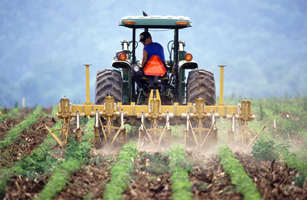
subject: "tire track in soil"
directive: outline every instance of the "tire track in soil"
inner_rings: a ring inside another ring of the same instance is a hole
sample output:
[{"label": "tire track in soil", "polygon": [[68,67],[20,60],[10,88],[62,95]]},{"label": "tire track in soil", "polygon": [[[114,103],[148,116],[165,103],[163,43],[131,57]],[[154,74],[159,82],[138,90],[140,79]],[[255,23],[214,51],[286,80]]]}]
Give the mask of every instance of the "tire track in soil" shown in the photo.
[{"label": "tire track in soil", "polygon": [[[55,125],[51,118],[47,117],[39,117],[35,123],[30,126],[20,134],[16,142],[6,147],[7,148],[0,149],[0,166],[3,167],[12,167],[13,163],[16,161],[20,160],[22,155],[24,155],[28,156],[43,142],[46,137],[48,133],[49,132],[45,129],[45,125],[46,125],[50,128]],[[21,120],[22,118],[15,119],[10,118],[6,124],[9,124],[9,127],[13,127],[11,125],[15,124],[19,119]]]},{"label": "tire track in soil", "polygon": [[240,152],[236,152],[236,157],[243,166],[245,170],[250,176],[250,177],[257,186],[258,190],[260,193],[262,198],[270,200],[277,199],[281,200],[285,199],[289,200],[292,199],[296,200],[297,199],[307,199],[307,190],[300,187],[295,186],[293,179],[293,177],[297,175],[297,171],[288,167],[287,165],[280,162],[271,161],[265,161],[259,162],[255,161],[251,155],[247,155]]}]

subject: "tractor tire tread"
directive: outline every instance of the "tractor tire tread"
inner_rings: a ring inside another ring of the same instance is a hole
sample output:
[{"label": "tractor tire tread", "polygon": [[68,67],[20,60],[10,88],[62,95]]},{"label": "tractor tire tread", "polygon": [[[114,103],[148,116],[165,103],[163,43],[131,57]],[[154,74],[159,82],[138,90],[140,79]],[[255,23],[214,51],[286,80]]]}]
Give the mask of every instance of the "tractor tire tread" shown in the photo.
[{"label": "tractor tire tread", "polygon": [[216,100],[215,93],[215,83],[214,76],[212,72],[206,70],[198,69],[199,70],[194,70],[189,72],[187,84],[187,101],[193,103],[194,103],[196,99],[200,97],[204,99],[207,106],[208,105],[215,105]]},{"label": "tractor tire tread", "polygon": [[116,103],[117,102],[122,102],[122,81],[121,72],[117,70],[109,69],[104,69],[97,72],[96,80],[95,99],[95,104],[98,105],[102,105],[104,102],[104,98],[109,95],[114,97]]}]

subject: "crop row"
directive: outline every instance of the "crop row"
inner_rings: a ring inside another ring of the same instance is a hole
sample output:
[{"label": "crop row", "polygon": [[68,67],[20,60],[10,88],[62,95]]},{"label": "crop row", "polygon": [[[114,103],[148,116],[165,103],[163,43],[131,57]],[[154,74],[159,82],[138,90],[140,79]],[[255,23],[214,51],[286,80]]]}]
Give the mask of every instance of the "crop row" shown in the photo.
[{"label": "crop row", "polygon": [[[71,139],[66,147],[65,157],[65,161],[60,164],[53,172],[53,174],[44,188],[40,193],[36,199],[42,199],[46,200],[51,199],[60,191],[65,188],[66,184],[69,180],[70,174],[77,171],[81,169],[82,164],[88,164],[88,157],[90,153],[91,147],[91,143],[87,140],[83,140],[83,142],[79,143]],[[94,124],[94,119],[91,119],[87,124],[83,134],[86,136],[91,135],[91,131]]]},{"label": "crop row", "polygon": [[27,128],[32,124],[35,123],[42,109],[42,107],[38,106],[33,112],[33,113],[25,118],[25,120],[24,120],[18,124],[12,129],[7,133],[4,140],[0,141],[0,148],[3,148],[15,142],[21,132]]},{"label": "crop row", "polygon": [[192,195],[191,190],[192,185],[189,181],[189,177],[188,172],[190,171],[188,170],[192,168],[192,165],[187,162],[186,157],[185,159],[186,155],[183,145],[176,145],[170,149],[170,161],[169,165],[171,170],[171,177],[172,185],[171,187],[173,191],[172,198],[172,199],[177,200],[190,200]]},{"label": "crop row", "polygon": [[15,109],[9,110],[11,111],[5,114],[1,114],[0,117],[0,122],[4,121],[7,117],[15,116],[19,111],[21,109],[17,108],[13,108]]},{"label": "crop row", "polygon": [[[58,162],[57,159],[54,158],[49,155],[50,149],[51,146],[55,145],[55,141],[54,140],[49,133],[46,138],[35,151],[33,151],[31,155],[23,158],[22,160],[14,163],[14,167],[13,168],[1,169],[0,180],[0,198],[3,197],[6,186],[7,181],[12,177],[16,175],[20,175],[25,176],[32,178],[38,175],[39,175],[50,172],[54,169]],[[60,121],[54,125],[51,129],[51,130],[55,130],[61,127],[61,123]]]},{"label": "crop row", "polygon": [[236,185],[237,189],[237,191],[244,195],[245,199],[262,199],[259,192],[256,187],[255,187],[253,182],[246,173],[243,167],[235,157],[235,156],[230,148],[225,146],[221,146],[219,149],[218,157],[222,159],[220,163],[222,164],[225,171],[230,177],[232,184]]},{"label": "crop row", "polygon": [[[50,150],[51,151],[50,147],[55,145],[56,143],[49,133],[46,138],[35,151],[33,151],[31,155],[26,157],[23,157],[21,161],[15,162],[13,168],[2,168],[0,175],[0,198],[4,197],[4,189],[5,191],[7,181],[11,179],[12,176],[19,175],[26,176],[30,178],[46,173],[50,172],[54,169],[58,162],[57,160],[49,155]],[[11,143],[16,140],[21,132],[36,121],[43,107],[37,107],[33,112],[33,114],[29,115],[24,121],[20,123],[14,128],[7,133],[6,142],[5,139],[1,145]],[[55,130],[61,127],[62,125],[61,121],[57,122],[50,130]]]},{"label": "crop row", "polygon": [[132,142],[130,142],[122,146],[120,153],[119,153],[117,162],[113,166],[111,170],[111,181],[107,184],[104,195],[104,199],[112,199],[116,200],[117,199],[119,200],[123,198],[122,194],[127,187],[127,183],[129,182],[128,176],[129,177],[133,169],[133,163],[137,156],[137,147],[136,143]]}]

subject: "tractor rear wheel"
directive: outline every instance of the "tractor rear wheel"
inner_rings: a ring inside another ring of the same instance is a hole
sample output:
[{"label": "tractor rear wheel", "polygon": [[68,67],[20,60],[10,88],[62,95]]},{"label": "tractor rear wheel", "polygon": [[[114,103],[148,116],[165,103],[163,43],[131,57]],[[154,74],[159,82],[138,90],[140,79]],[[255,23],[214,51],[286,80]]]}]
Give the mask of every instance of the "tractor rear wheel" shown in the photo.
[{"label": "tractor rear wheel", "polygon": [[95,100],[95,104],[98,105],[102,105],[104,102],[105,97],[109,95],[114,97],[116,103],[117,102],[122,102],[123,97],[122,96],[122,81],[121,72],[117,70],[108,69],[104,69],[97,72],[96,81]]},{"label": "tractor rear wheel", "polygon": [[[205,100],[205,104],[209,106],[215,105],[216,101],[215,86],[215,82],[213,73],[206,70],[198,69],[200,70],[194,70],[189,72],[187,83],[187,102],[195,103],[195,100],[201,97],[201,98]],[[217,142],[217,130],[211,130],[210,135],[206,143],[207,145],[205,146],[210,146],[216,144]],[[211,125],[211,120],[206,120],[203,125],[204,128],[210,129]],[[202,136],[198,138],[202,141],[203,139],[207,133],[207,130],[206,133],[202,135]],[[193,126],[194,127],[198,123],[194,122],[192,122]],[[188,139],[193,140],[191,137],[191,133]]]},{"label": "tractor rear wheel", "polygon": [[187,83],[187,102],[195,103],[193,102],[200,97],[204,99],[206,105],[215,105],[216,101],[215,86],[215,82],[213,73],[205,70],[200,69],[198,70],[194,70],[189,72]]},{"label": "tractor rear wheel", "polygon": [[[122,102],[122,81],[121,72],[117,70],[109,69],[104,69],[97,72],[96,81],[95,100],[95,104],[98,105],[103,105],[105,100],[105,97],[110,96],[114,97],[115,102]],[[107,121],[102,118],[104,117],[101,117],[101,121],[102,123],[105,127],[103,128],[106,135],[103,133],[101,124],[99,122],[99,127],[100,141],[98,145],[100,147],[107,145],[107,142],[110,143],[113,139],[115,133],[114,129],[111,130],[111,134],[108,134],[108,129],[106,128],[107,125]],[[116,119],[115,121],[111,121],[111,124],[108,124],[110,126],[119,126],[119,123]],[[107,141],[104,139],[107,137]]]}]

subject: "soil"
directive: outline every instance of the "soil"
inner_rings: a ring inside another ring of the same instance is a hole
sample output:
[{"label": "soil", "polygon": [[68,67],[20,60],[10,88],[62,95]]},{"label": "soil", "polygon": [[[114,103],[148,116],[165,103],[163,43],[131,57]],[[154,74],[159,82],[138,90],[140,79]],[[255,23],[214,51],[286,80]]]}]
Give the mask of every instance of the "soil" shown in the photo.
[{"label": "soil", "polygon": [[36,197],[43,188],[48,181],[50,177],[50,175],[43,175],[36,179],[32,180],[28,178],[20,176],[14,177],[7,184],[7,188],[5,191],[5,199],[10,200],[30,200]]}]

